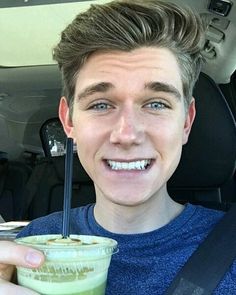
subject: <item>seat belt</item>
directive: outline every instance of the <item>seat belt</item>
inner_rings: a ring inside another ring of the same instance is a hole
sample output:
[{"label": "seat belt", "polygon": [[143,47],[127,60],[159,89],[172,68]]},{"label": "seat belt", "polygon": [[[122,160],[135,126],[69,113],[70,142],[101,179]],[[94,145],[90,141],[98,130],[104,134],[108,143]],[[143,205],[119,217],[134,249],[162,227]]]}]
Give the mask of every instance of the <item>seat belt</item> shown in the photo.
[{"label": "seat belt", "polygon": [[215,289],[236,258],[236,204],[235,202],[221,220],[209,234],[203,242],[192,255],[180,271],[179,271],[164,295],[211,295]]}]

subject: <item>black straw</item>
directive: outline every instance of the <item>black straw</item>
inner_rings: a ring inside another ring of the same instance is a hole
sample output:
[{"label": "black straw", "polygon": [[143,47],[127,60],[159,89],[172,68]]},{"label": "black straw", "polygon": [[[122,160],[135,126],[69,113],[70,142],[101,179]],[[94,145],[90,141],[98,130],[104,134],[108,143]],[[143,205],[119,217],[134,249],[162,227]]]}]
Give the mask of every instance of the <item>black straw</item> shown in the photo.
[{"label": "black straw", "polygon": [[63,215],[63,221],[62,236],[63,238],[67,238],[69,237],[70,219],[71,199],[72,191],[72,186],[73,156],[73,139],[71,138],[67,138],[66,147],[65,168],[65,173],[64,190],[64,194]]}]

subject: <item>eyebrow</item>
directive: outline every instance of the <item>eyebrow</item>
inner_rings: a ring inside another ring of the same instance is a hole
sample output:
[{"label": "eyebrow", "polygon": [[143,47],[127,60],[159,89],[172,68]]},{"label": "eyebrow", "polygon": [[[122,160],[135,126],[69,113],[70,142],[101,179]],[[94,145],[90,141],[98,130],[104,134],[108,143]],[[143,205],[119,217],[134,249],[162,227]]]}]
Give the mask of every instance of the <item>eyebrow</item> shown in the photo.
[{"label": "eyebrow", "polygon": [[[82,99],[87,97],[88,96],[98,92],[104,93],[116,87],[112,83],[108,82],[101,82],[94,84],[90,85],[77,95],[77,99],[81,100]],[[173,95],[179,100],[181,99],[181,95],[177,88],[170,84],[165,83],[161,82],[147,82],[149,83],[145,83],[145,89],[148,89],[157,92],[164,92],[169,93]]]},{"label": "eyebrow", "polygon": [[99,83],[93,84],[87,87],[81,92],[77,95],[77,99],[81,100],[82,99],[87,97],[88,96],[98,92],[104,93],[113,88],[114,88],[114,85],[112,83],[106,82],[103,82]]},{"label": "eyebrow", "polygon": [[178,89],[175,87],[173,85],[161,82],[150,82],[145,84],[145,89],[154,90],[152,91],[159,92],[164,92],[169,93],[173,95],[179,100],[181,99],[181,95]]}]

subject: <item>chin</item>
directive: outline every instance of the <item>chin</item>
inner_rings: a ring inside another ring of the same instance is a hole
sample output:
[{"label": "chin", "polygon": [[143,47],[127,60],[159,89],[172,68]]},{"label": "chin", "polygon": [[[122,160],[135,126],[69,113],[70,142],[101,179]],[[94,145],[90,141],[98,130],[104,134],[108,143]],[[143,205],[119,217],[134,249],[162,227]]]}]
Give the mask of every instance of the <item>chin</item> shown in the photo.
[{"label": "chin", "polygon": [[108,196],[107,199],[108,199],[114,204],[121,206],[131,207],[135,207],[143,204],[147,202],[148,200],[148,198],[145,198],[143,195],[139,197],[139,196],[136,195],[134,198],[131,198],[130,195],[128,196],[123,195],[122,199],[120,196],[120,194],[117,198],[113,196],[111,197]]},{"label": "chin", "polygon": [[[150,200],[154,197],[156,191],[150,190],[150,188],[153,188],[153,183],[147,184],[147,183],[140,185],[136,184],[134,185],[124,186],[116,184],[117,185],[112,185],[107,183],[106,186],[104,183],[101,187],[106,188],[102,190],[97,187],[96,186],[97,202],[100,198],[104,199],[104,202],[107,202],[122,206],[126,206],[131,207],[138,206],[148,202]],[[148,190],[146,189],[149,188]]]}]

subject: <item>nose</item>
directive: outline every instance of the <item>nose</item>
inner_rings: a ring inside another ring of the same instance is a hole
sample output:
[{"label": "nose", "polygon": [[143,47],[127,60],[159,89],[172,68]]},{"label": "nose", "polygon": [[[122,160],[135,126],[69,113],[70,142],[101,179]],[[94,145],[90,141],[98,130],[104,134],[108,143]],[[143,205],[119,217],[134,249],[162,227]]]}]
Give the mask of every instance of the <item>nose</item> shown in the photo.
[{"label": "nose", "polygon": [[129,110],[124,110],[120,112],[110,134],[110,142],[127,148],[128,147],[133,145],[137,145],[141,144],[144,140],[144,125],[140,117],[135,110],[131,109]]}]

